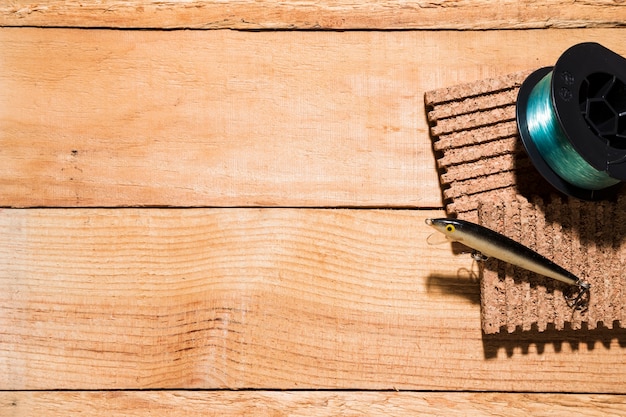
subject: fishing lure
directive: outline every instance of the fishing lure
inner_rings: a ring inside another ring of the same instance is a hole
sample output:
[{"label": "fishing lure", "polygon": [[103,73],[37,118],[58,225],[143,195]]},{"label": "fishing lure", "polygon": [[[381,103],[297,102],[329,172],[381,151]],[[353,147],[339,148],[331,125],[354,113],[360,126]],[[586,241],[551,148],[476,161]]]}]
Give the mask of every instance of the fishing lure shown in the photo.
[{"label": "fishing lure", "polygon": [[584,295],[589,292],[591,285],[533,250],[501,234],[480,225],[463,220],[442,218],[426,219],[427,224],[445,235],[448,240],[458,242],[474,250],[473,258],[483,260],[492,257],[525,269],[579,288],[581,292],[572,300],[572,306],[580,308]]}]

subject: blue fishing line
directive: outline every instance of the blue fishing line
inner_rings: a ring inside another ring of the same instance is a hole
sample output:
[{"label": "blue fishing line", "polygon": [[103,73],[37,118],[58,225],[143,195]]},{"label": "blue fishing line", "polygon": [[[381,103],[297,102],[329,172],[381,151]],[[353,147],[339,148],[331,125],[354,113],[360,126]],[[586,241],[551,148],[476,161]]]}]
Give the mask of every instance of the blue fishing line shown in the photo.
[{"label": "blue fishing line", "polygon": [[527,123],[530,136],[533,142],[546,162],[562,179],[575,186],[589,190],[600,190],[617,184],[621,181],[611,177],[605,172],[599,171],[589,164],[573,147],[561,128],[552,104],[551,87],[552,72],[550,72],[535,85],[528,98],[527,110]]}]

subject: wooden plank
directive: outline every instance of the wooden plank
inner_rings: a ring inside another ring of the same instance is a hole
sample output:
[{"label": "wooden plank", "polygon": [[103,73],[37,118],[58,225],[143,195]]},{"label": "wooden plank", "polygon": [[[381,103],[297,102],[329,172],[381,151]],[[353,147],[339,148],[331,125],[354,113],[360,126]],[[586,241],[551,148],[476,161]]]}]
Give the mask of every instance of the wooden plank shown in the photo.
[{"label": "wooden plank", "polygon": [[424,107],[424,91],[550,64],[571,44],[582,41],[599,41],[619,53],[626,54],[623,29],[540,31],[450,32],[341,32],[129,31],[4,28],[0,32],[0,185],[3,189],[0,206],[287,206],[442,207]]},{"label": "wooden plank", "polygon": [[109,417],[126,416],[224,416],[277,415],[281,416],[302,415],[317,417],[344,415],[366,415],[374,417],[426,415],[450,417],[461,416],[474,417],[500,415],[505,408],[507,417],[519,417],[551,415],[571,415],[592,417],[624,415],[626,411],[626,399],[619,395],[577,394],[547,394],[398,392],[313,392],[301,391],[293,392],[259,391],[151,391],[147,392],[125,391],[108,392],[0,392],[0,407],[14,417],[38,416],[45,417],[62,417],[79,414],[86,417],[101,416],[104,409]]},{"label": "wooden plank", "polygon": [[484,0],[476,1],[440,1],[420,0],[409,2],[398,0],[368,1],[330,0],[304,2],[295,0],[285,1],[264,1],[242,0],[225,2],[218,0],[189,0],[182,2],[167,2],[147,0],[103,0],[95,2],[86,2],[78,0],[13,0],[0,7],[0,25],[7,26],[107,27],[136,28],[277,29],[492,29],[599,27],[623,26],[626,15],[626,9],[621,1],[568,2],[563,0],[550,0],[542,2],[509,0],[505,1]]},{"label": "wooden plank", "polygon": [[478,283],[470,277],[472,262],[468,255],[454,257],[447,245],[430,246],[425,242],[431,230],[423,224],[426,216],[443,216],[443,211],[283,209],[37,209],[25,210],[5,209],[0,215],[0,390],[49,389],[192,388],[314,388],[525,391],[621,393],[626,392],[625,330],[518,332],[508,335],[482,335],[480,328]]}]

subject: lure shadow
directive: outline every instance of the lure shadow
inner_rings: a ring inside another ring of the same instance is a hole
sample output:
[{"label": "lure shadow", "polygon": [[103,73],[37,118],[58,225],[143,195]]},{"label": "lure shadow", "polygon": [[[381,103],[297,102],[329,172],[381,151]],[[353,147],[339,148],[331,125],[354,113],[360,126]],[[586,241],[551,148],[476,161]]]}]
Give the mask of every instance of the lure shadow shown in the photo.
[{"label": "lure shadow", "polygon": [[[456,275],[436,274],[429,274],[427,278],[427,291],[430,293],[442,293],[454,295],[460,298],[468,300],[473,304],[480,304],[480,279],[476,262],[473,262],[471,269],[464,268],[458,269]],[[469,254],[472,250],[457,242],[452,242],[445,240],[445,244],[449,245],[454,255]]]},{"label": "lure shadow", "polygon": [[574,330],[569,323],[565,323],[564,329],[556,330],[554,325],[550,325],[542,332],[538,331],[537,325],[533,325],[530,330],[525,331],[520,328],[511,333],[507,333],[505,329],[501,329],[500,333],[494,334],[483,334],[483,347],[485,360],[496,359],[501,350],[505,351],[507,357],[512,357],[516,354],[527,355],[531,353],[531,347],[535,347],[536,354],[543,354],[547,345],[552,345],[555,352],[561,352],[564,345],[569,345],[571,351],[578,351],[582,345],[586,345],[587,351],[592,351],[598,348],[598,343],[605,349],[609,349],[613,341],[617,341],[622,349],[626,346],[626,329],[619,328],[619,323],[615,322],[611,329],[599,323],[597,329],[588,329],[585,322],[581,329]]},{"label": "lure shadow", "polygon": [[440,274],[430,274],[427,278],[427,291],[430,293],[443,293],[453,295],[469,301],[473,304],[480,305],[480,286],[478,278],[473,272],[466,269],[460,269],[456,276]]}]

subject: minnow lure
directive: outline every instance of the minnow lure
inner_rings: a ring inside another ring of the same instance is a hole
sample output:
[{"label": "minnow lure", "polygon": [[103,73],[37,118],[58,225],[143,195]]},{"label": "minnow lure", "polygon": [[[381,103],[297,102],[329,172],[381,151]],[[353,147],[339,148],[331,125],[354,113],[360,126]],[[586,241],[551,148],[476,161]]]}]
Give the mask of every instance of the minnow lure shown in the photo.
[{"label": "minnow lure", "polygon": [[474,254],[483,258],[492,257],[542,275],[580,288],[580,292],[575,298],[573,305],[578,306],[584,295],[590,290],[591,285],[533,250],[503,235],[492,230],[474,223],[456,219],[438,218],[436,219],[426,219],[426,223],[445,235],[448,240],[458,242],[474,250]]}]

